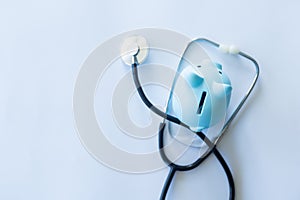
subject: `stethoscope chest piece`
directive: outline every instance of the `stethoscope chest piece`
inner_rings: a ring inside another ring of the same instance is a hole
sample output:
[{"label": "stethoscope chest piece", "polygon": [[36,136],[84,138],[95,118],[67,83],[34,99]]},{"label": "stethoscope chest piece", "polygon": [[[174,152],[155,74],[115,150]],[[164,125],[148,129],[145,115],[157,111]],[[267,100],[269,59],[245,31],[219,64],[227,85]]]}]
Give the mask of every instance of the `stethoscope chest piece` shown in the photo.
[{"label": "stethoscope chest piece", "polygon": [[148,55],[149,49],[149,47],[146,39],[142,36],[130,36],[125,39],[121,47],[121,56],[124,63],[130,66],[132,64],[132,60],[133,56],[135,56],[137,60],[138,63],[140,63],[144,62]]}]

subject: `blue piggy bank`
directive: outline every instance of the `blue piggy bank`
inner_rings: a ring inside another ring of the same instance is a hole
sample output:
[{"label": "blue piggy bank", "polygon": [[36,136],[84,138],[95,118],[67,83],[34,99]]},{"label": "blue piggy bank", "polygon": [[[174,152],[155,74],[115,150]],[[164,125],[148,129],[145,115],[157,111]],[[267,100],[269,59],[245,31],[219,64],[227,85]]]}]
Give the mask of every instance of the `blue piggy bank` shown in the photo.
[{"label": "blue piggy bank", "polygon": [[223,73],[221,64],[213,63],[209,60],[195,54],[195,53],[204,51],[195,49],[200,47],[192,43],[187,48],[179,64],[176,75],[173,82],[167,106],[167,113],[176,117],[186,124],[194,131],[201,131],[210,127],[225,119],[227,109],[230,101],[232,88],[229,78]]}]

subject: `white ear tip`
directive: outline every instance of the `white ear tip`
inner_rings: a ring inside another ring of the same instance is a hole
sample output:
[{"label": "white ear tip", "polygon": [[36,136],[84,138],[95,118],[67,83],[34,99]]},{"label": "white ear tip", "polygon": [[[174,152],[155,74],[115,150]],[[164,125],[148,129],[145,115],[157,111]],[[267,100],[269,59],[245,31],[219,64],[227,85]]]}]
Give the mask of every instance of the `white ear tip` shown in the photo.
[{"label": "white ear tip", "polygon": [[240,51],[238,47],[234,45],[231,45],[229,48],[229,53],[232,54],[238,54]]},{"label": "white ear tip", "polygon": [[239,49],[238,47],[234,45],[229,45],[231,46],[227,45],[221,44],[219,46],[219,50],[224,53],[237,54],[241,51]]},{"label": "white ear tip", "polygon": [[220,44],[219,46],[219,50],[224,53],[229,53],[229,46],[228,45]]}]

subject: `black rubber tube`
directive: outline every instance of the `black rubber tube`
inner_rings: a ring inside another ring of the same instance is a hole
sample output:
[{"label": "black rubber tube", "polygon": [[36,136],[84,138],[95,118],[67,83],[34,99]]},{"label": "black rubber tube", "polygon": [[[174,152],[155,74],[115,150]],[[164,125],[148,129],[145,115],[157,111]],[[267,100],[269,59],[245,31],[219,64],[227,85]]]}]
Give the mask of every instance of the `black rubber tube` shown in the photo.
[{"label": "black rubber tube", "polygon": [[[216,146],[211,147],[211,150],[206,154],[199,158],[194,162],[190,164],[186,165],[178,165],[169,160],[165,153],[164,148],[164,143],[163,134],[164,136],[165,123],[161,123],[159,127],[159,134],[158,141],[160,153],[161,157],[165,163],[169,166],[170,170],[168,175],[163,186],[163,188],[160,196],[160,200],[165,200],[169,189],[175,174],[178,171],[188,171],[193,169],[197,167],[212,153],[214,154],[224,170],[228,181],[229,187],[229,200],[234,200],[235,198],[235,189],[234,180],[231,172],[229,167],[219,151],[217,150]],[[196,133],[201,139],[206,140],[206,136],[201,132]]]}]

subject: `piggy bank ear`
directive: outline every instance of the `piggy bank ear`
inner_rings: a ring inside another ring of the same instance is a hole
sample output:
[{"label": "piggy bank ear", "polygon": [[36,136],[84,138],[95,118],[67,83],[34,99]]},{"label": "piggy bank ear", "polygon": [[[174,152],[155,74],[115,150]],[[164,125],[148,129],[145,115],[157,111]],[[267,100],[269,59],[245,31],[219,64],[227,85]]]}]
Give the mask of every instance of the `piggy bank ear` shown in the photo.
[{"label": "piggy bank ear", "polygon": [[214,63],[218,70],[221,71],[222,71],[222,65],[219,63]]},{"label": "piggy bank ear", "polygon": [[203,83],[204,79],[204,78],[199,75],[194,69],[190,68],[186,68],[182,71],[182,75],[187,82],[188,82],[190,86],[191,84],[191,87],[195,88],[200,86]]}]

